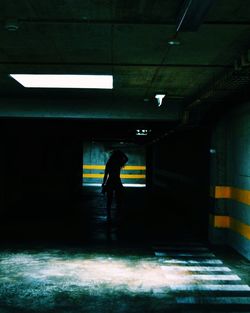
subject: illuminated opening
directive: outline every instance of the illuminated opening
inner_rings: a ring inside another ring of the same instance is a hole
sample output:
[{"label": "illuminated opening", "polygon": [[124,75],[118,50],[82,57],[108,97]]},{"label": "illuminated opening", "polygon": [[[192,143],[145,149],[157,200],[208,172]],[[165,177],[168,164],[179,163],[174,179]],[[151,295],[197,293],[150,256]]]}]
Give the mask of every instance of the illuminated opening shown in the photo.
[{"label": "illuminated opening", "polygon": [[106,143],[98,142],[85,142],[83,146],[82,185],[86,187],[97,187],[102,185],[104,174],[106,164],[110,156],[112,151],[118,148],[122,150],[128,157],[128,162],[121,170],[120,176],[123,186],[132,188],[137,187],[146,187],[146,161],[145,148],[136,146],[131,146],[122,144],[122,146],[116,146],[119,144],[110,142]]},{"label": "illuminated opening", "polygon": [[23,86],[27,88],[73,88],[96,89],[113,89],[113,75],[65,75],[59,74],[61,75],[41,74],[10,74],[10,76],[20,83]]}]

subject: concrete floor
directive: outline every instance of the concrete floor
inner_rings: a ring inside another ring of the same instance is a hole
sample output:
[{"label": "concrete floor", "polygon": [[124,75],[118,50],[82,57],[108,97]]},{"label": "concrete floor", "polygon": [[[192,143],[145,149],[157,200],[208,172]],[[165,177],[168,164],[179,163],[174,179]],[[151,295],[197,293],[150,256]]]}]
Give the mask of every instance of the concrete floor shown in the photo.
[{"label": "concrete floor", "polygon": [[[174,209],[168,215],[170,222],[160,221],[163,216],[157,216],[157,207],[152,209],[152,202],[145,197],[145,190],[128,191],[123,211],[118,218],[114,209],[112,224],[107,224],[105,212],[105,200],[98,189],[84,190],[84,209],[77,212],[77,222],[71,230],[71,237],[80,236],[79,242],[62,243],[44,242],[37,243],[23,242],[2,245],[0,251],[0,313],[57,312],[68,313],[121,312],[177,312],[182,313],[215,312],[250,312],[250,263],[231,249],[211,246],[199,236],[199,230],[188,233],[188,228],[184,228],[185,215],[179,225],[171,228]],[[168,232],[163,226],[168,225]]]},{"label": "concrete floor", "polygon": [[186,312],[250,312],[250,293],[249,274],[250,264],[234,252],[225,249],[217,253],[197,243],[191,243],[185,246],[177,244],[169,246],[152,247],[147,250],[137,247],[129,248],[113,246],[86,246],[85,248],[59,247],[55,249],[42,247],[30,248],[19,247],[2,249],[0,255],[0,313],[25,312]]},{"label": "concrete floor", "polygon": [[[84,229],[86,239],[94,242],[113,241],[124,241],[130,243],[151,243],[163,241],[164,243],[179,240],[187,242],[197,240],[206,242],[208,226],[204,220],[208,217],[205,214],[197,219],[200,214],[200,202],[197,200],[190,204],[187,194],[180,198],[179,195],[172,196],[172,192],[168,194],[164,194],[142,188],[126,188],[124,199],[123,207],[119,213],[115,208],[115,201],[113,201],[112,210],[112,221],[110,226],[106,222],[106,197],[100,193],[100,187],[85,187],[83,190],[84,208],[80,208],[80,212],[78,220],[80,229]],[[193,199],[192,194],[188,197]],[[192,210],[188,209],[192,206]]]}]

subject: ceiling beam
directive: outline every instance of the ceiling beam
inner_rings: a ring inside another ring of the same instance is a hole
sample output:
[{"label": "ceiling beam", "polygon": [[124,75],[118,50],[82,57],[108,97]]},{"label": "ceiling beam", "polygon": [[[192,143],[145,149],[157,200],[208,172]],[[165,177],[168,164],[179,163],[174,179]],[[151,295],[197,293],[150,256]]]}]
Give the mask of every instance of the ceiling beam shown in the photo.
[{"label": "ceiling beam", "polygon": [[4,61],[0,61],[0,66],[3,65],[8,65],[29,66],[38,66],[42,65],[55,66],[92,66],[111,67],[109,66],[118,67],[158,67],[179,68],[231,68],[235,67],[233,65],[215,64],[172,64],[146,63],[92,63],[70,62],[41,62],[37,63],[31,62],[22,62]]},{"label": "ceiling beam", "polygon": [[[145,26],[171,26],[176,27],[176,22],[174,21],[159,22],[155,21],[150,22],[140,21],[132,21],[110,20],[101,20],[69,19],[38,19],[40,18],[32,19],[33,18],[25,19],[21,18],[16,20],[20,26],[21,23],[26,24],[76,24],[97,25],[101,25],[134,26],[138,25]],[[204,21],[202,25],[215,26],[219,26],[217,25],[224,26],[250,26],[250,21]],[[0,19],[0,23],[5,24],[7,20]]]}]

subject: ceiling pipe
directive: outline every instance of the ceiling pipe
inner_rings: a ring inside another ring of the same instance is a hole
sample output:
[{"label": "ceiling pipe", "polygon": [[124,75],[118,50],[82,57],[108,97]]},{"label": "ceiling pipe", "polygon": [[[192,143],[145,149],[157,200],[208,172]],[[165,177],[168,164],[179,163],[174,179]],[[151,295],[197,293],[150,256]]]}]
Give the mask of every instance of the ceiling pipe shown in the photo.
[{"label": "ceiling pipe", "polygon": [[176,30],[177,32],[186,31],[197,31],[200,26],[203,22],[209,10],[214,2],[214,0],[185,0],[182,7],[180,11],[180,13],[177,19],[177,26]]}]

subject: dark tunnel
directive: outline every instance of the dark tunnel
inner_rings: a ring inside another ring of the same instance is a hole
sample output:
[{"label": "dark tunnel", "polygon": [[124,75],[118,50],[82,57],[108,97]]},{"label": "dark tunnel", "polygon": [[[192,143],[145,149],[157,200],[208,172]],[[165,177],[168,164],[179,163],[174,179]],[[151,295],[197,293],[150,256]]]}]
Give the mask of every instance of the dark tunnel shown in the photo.
[{"label": "dark tunnel", "polygon": [[0,4],[0,260],[0,313],[164,313],[189,313],[250,312],[250,55],[249,39],[250,31],[250,5],[244,0],[158,0],[53,1],[3,0]]},{"label": "dark tunnel", "polygon": [[[129,160],[121,175],[126,191],[124,202],[122,227],[124,231],[124,240],[130,242],[151,242],[158,240],[208,240],[209,192],[209,137],[207,129],[181,131],[157,141],[136,137],[136,122],[91,121],[51,119],[1,119],[1,129],[3,135],[1,159],[2,169],[1,189],[2,193],[2,220],[1,235],[2,241],[25,242],[35,241],[50,242],[91,242],[97,240],[98,230],[90,222],[102,216],[105,220],[106,208],[105,195],[100,194],[104,168],[110,151],[118,148],[128,155]],[[113,131],[120,133],[119,127],[128,133],[134,129],[134,138],[127,142],[108,134]],[[113,208],[115,212],[115,202]]]},{"label": "dark tunnel", "polygon": [[[221,179],[227,179],[224,172],[210,174],[216,161],[223,169],[224,161],[216,158],[219,149],[226,149],[211,136],[212,127],[204,126],[182,130],[177,128],[174,132],[165,129],[164,123],[144,123],[143,128],[152,130],[146,137],[136,136],[138,122],[112,121],[97,121],[62,119],[1,119],[2,146],[1,153],[1,241],[0,264],[1,272],[0,303],[7,312],[17,312],[20,308],[25,312],[55,312],[62,309],[65,313],[69,307],[75,312],[81,312],[82,304],[87,312],[98,312],[104,310],[122,310],[121,306],[141,312],[148,309],[153,312],[170,311],[182,312],[186,302],[204,312],[209,312],[211,306],[225,310],[234,309],[248,310],[249,276],[249,266],[246,260],[248,252],[245,240],[240,240],[238,233],[244,238],[248,230],[241,224],[235,224],[238,219],[227,215],[228,187],[216,187],[213,196],[211,182],[215,175],[222,175]],[[101,193],[101,185],[106,162],[111,150],[120,148],[130,159],[121,172],[125,192],[122,207],[119,212],[114,201],[111,208],[112,217],[111,222],[107,222],[106,195]],[[232,191],[233,201],[244,202],[238,191]],[[208,290],[212,297],[203,296]],[[197,297],[203,302],[197,304]],[[235,117],[235,111],[229,118]],[[239,203],[239,210],[244,208]],[[31,300],[31,307],[26,307]],[[241,157],[245,156],[243,149]]]}]

